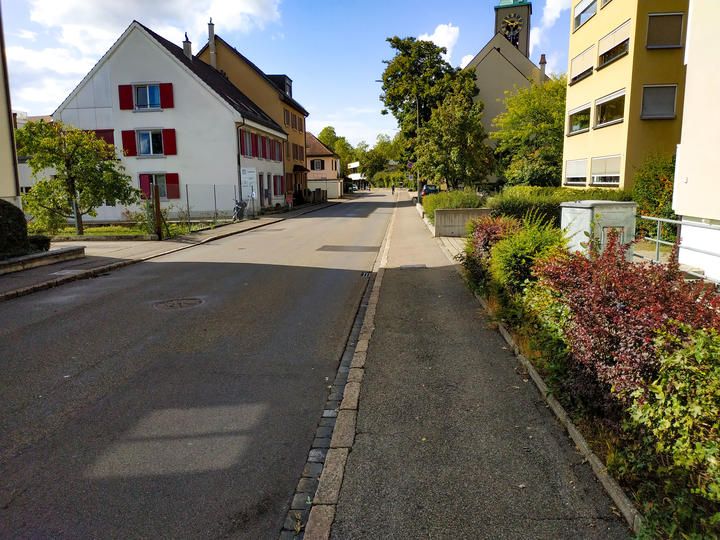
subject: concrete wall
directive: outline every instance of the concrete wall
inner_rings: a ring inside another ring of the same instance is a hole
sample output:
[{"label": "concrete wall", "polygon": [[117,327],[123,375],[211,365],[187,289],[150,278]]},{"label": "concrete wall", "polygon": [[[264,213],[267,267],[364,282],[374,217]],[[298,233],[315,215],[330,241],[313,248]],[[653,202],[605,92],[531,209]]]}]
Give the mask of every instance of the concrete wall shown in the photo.
[{"label": "concrete wall", "polygon": [[462,237],[466,235],[466,227],[468,222],[473,219],[490,214],[490,209],[486,208],[479,208],[475,209],[437,209],[435,212],[435,236]]},{"label": "concrete wall", "polygon": [[[184,207],[185,185],[189,185],[195,196],[191,198],[191,209],[196,212],[214,209],[213,185],[217,185],[218,207],[224,210],[233,208],[233,186],[239,186],[237,157],[239,153],[236,126],[243,119],[225,101],[210,90],[155,41],[147,37],[142,30],[134,28],[120,45],[79,88],[77,93],[55,114],[56,118],[82,129],[114,129],[114,141],[122,153],[121,131],[148,128],[175,128],[178,155],[147,157],[123,157],[122,161],[135,186],[139,188],[139,174],[144,173],[179,173],[181,198],[163,202],[164,206]],[[174,107],[161,110],[140,112],[119,109],[118,85],[145,82],[173,83]],[[263,159],[242,157],[242,167],[255,169],[258,174],[283,175],[283,162]],[[96,218],[102,220],[122,219],[125,207],[101,207]],[[250,126],[245,127],[251,131],[263,132]],[[275,202],[282,203],[284,197],[278,196]]]},{"label": "concrete wall", "polygon": [[326,179],[312,180],[308,179],[308,189],[312,190],[321,189],[327,191],[327,199],[342,198],[343,186],[343,181],[340,179]]}]

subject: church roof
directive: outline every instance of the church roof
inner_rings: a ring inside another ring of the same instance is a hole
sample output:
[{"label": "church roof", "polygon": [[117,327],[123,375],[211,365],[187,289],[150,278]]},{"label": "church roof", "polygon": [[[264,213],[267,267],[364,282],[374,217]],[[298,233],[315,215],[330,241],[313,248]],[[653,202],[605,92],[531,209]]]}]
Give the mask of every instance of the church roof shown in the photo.
[{"label": "church roof", "polygon": [[[507,38],[500,32],[497,32],[467,65],[464,69],[475,69],[478,65],[484,61],[487,56],[494,52],[499,54],[528,80],[534,81],[539,80],[540,68],[509,42]],[[548,80],[547,76],[542,80]]]}]

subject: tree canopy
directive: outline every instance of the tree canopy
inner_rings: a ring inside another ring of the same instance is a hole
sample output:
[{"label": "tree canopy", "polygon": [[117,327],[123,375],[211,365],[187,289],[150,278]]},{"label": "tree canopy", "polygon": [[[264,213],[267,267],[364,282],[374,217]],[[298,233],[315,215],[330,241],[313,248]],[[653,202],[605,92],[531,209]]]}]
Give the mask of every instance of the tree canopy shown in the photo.
[{"label": "tree canopy", "polygon": [[438,182],[444,179],[450,187],[456,188],[460,185],[476,185],[484,181],[488,174],[492,172],[494,162],[492,149],[486,144],[487,135],[482,123],[483,107],[482,102],[475,102],[465,89],[461,87],[446,96],[442,103],[433,111],[430,120],[420,129],[416,151],[417,159],[415,169],[424,179]]},{"label": "tree canopy", "polygon": [[541,186],[554,186],[561,185],[565,114],[566,80],[564,76],[552,78],[546,82],[506,93],[505,104],[506,110],[494,119],[493,124],[496,129],[490,136],[497,141],[496,152],[499,174],[510,184],[523,184]]},{"label": "tree canopy", "polygon": [[117,157],[115,146],[100,139],[94,134],[57,122],[48,123],[42,121],[28,123],[16,132],[18,154],[26,156],[33,175],[37,180],[28,194],[24,195],[24,203],[30,214],[49,224],[55,224],[68,218],[74,218],[78,235],[83,233],[82,215],[96,215],[95,209],[104,204],[132,204],[139,199],[139,191],[132,187],[130,177],[124,173],[124,168]]}]

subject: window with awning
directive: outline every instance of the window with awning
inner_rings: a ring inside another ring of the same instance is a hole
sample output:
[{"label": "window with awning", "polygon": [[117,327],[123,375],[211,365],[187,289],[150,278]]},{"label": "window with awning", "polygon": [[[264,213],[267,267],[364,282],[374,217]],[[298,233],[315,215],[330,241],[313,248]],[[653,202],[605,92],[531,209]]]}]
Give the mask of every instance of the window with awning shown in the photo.
[{"label": "window with awning", "polygon": [[598,45],[598,66],[599,68],[608,64],[629,52],[630,26],[629,20],[601,39]]},{"label": "window with awning", "polygon": [[592,74],[594,63],[594,45],[593,45],[572,59],[570,63],[570,85]]}]

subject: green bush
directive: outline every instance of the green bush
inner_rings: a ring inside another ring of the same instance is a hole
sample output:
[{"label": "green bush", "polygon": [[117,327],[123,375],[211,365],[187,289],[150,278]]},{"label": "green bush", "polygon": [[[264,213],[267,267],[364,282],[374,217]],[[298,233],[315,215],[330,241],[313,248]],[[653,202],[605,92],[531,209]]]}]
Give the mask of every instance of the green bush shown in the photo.
[{"label": "green bush", "polygon": [[435,220],[435,210],[439,209],[458,208],[478,208],[482,206],[485,199],[477,195],[474,189],[464,189],[437,193],[423,197],[422,203],[425,214],[432,224]]},{"label": "green bush", "polygon": [[535,261],[566,246],[566,240],[562,230],[544,221],[542,217],[534,214],[529,214],[524,221],[523,227],[517,232],[500,241],[491,249],[490,264],[490,273],[494,281],[511,294],[522,293],[527,283],[534,281],[533,268]]},{"label": "green bush", "polygon": [[603,189],[594,188],[590,189],[580,189],[545,187],[521,186],[514,186],[506,188],[499,194],[488,199],[487,206],[492,209],[494,215],[502,215],[511,216],[521,219],[530,212],[534,213],[539,218],[556,226],[560,226],[561,218],[561,211],[560,204],[563,202],[579,200],[602,200],[625,201],[633,200],[631,194],[623,190]]},{"label": "green bush", "polygon": [[397,188],[402,184],[406,186],[408,185],[407,174],[402,171],[381,171],[374,175],[371,182],[374,187],[390,188],[393,184]]},{"label": "green bush", "polygon": [[37,234],[35,235],[29,235],[28,239],[31,251],[49,251],[51,239],[45,235]]},{"label": "green bush", "polygon": [[[674,180],[675,160],[674,156],[652,155],[644,161],[635,173],[632,195],[634,200],[638,205],[638,214],[670,219],[678,219],[672,208],[672,203]],[[639,219],[637,224],[638,232],[643,236],[655,236],[657,232],[657,223],[652,221]],[[664,225],[662,237],[666,240],[674,241],[676,237],[676,228],[670,225]]]},{"label": "green bush", "polygon": [[677,323],[666,332],[662,332],[655,343],[660,365],[658,376],[646,389],[635,392],[629,410],[631,419],[625,428],[634,434],[641,432],[644,436],[629,461],[633,470],[642,476],[648,473],[660,477],[649,510],[649,524],[654,530],[652,535],[661,537],[686,536],[691,532],[699,537],[716,537],[720,532],[720,333],[710,329],[694,329],[687,325]]},{"label": "green bush", "polygon": [[466,242],[464,252],[461,258],[466,274],[473,286],[479,288],[482,292],[487,292],[487,288],[490,281],[489,269],[490,255],[491,248],[500,240],[519,230],[521,226],[520,221],[510,217],[500,216],[482,216],[468,222]]},{"label": "green bush", "polygon": [[18,207],[7,201],[0,199],[0,258],[6,258],[23,255],[28,252],[30,247],[28,242],[27,227],[27,223],[23,211]]}]

